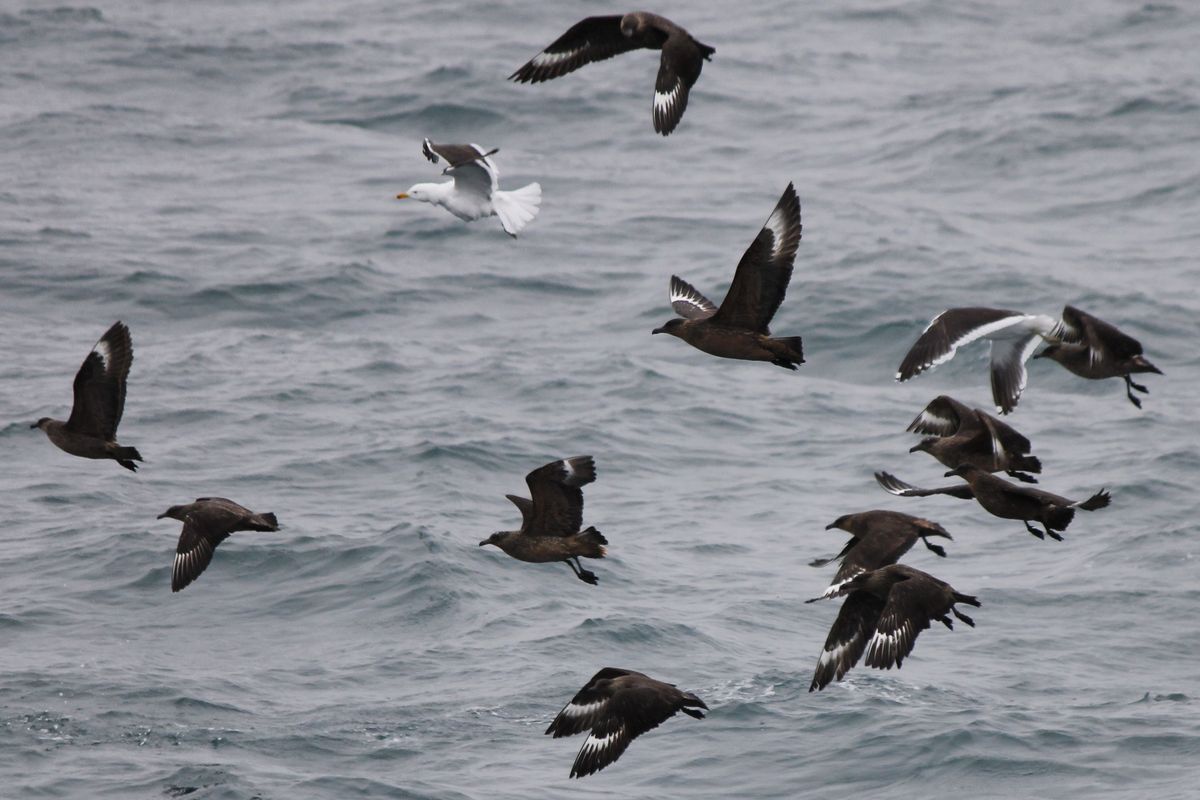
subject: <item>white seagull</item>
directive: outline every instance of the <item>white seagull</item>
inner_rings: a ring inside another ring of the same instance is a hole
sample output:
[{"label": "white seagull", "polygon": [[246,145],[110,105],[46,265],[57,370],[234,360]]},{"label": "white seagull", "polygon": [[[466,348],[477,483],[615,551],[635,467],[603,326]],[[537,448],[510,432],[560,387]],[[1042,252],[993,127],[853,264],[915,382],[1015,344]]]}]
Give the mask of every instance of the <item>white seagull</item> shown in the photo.
[{"label": "white seagull", "polygon": [[498,172],[490,158],[498,149],[486,151],[477,144],[434,145],[427,137],[423,143],[423,154],[436,165],[443,158],[448,164],[443,173],[451,176],[453,180],[443,183],[419,183],[397,195],[397,199],[412,199],[440,206],[461,219],[471,221],[493,215],[498,217],[505,232],[515,238],[538,213],[541,200],[541,186],[535,182],[513,191],[501,191],[498,186]]}]

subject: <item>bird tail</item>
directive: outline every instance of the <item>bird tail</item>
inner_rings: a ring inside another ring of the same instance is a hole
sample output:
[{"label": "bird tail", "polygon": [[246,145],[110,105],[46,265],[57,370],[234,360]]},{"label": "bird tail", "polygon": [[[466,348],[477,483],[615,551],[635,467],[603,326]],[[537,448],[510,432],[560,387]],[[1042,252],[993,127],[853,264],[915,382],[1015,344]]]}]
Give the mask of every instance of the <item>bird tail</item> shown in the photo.
[{"label": "bird tail", "polygon": [[1048,530],[1057,531],[1061,531],[1065,530],[1073,519],[1075,511],[1074,507],[1052,507],[1047,514],[1043,521]]},{"label": "bird tail", "polygon": [[769,340],[770,344],[770,350],[776,357],[773,363],[794,370],[796,365],[804,363],[802,337],[795,336],[793,337],[773,338]]},{"label": "bird tail", "polygon": [[279,525],[275,513],[267,513],[257,514],[255,520],[250,526],[251,530],[268,532],[279,531]]},{"label": "bird tail", "polygon": [[577,535],[578,539],[590,548],[590,552],[581,553],[584,557],[597,558],[604,558],[606,555],[606,550],[607,540],[602,533],[593,527],[589,527]]},{"label": "bird tail", "polygon": [[136,472],[138,468],[134,461],[144,461],[135,447],[123,446],[118,446],[111,450],[113,459],[114,457],[120,465],[128,470]]},{"label": "bird tail", "polygon": [[1086,500],[1076,505],[1079,508],[1088,511],[1096,510],[1107,507],[1111,501],[1109,493],[1105,490],[1101,490]]},{"label": "bird tail", "polygon": [[515,238],[537,215],[541,201],[541,188],[539,183],[534,182],[519,189],[508,191],[494,191],[492,195],[492,206],[506,233]]},{"label": "bird tail", "polygon": [[976,607],[981,607],[981,602],[976,597],[955,592],[953,592],[953,598],[955,603],[962,603]]},{"label": "bird tail", "polygon": [[710,61],[712,56],[715,54],[716,50],[712,47],[693,39],[694,42],[700,51],[703,58]]}]

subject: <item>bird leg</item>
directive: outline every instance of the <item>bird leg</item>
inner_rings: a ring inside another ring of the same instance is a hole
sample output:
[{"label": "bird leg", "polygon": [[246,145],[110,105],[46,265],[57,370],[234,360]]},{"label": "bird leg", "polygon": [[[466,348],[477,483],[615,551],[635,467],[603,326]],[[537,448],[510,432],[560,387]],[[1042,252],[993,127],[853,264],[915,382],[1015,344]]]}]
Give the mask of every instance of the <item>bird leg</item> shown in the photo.
[{"label": "bird leg", "polygon": [[583,581],[592,585],[598,584],[598,577],[593,573],[583,568],[580,563],[577,569],[578,558],[576,557],[574,564],[570,558],[564,560],[572,570],[576,577]]},{"label": "bird leg", "polygon": [[960,620],[971,627],[975,627],[975,624],[972,618],[960,612],[953,605],[951,608],[952,613]]},{"label": "bird leg", "polygon": [[1019,481],[1027,483],[1038,483],[1037,479],[1031,475],[1015,470],[1006,470],[1007,474]]},{"label": "bird leg", "polygon": [[1059,534],[1052,530],[1047,527],[1046,534],[1051,538],[1057,541],[1063,541],[1063,537]]},{"label": "bird leg", "polygon": [[921,537],[924,544],[930,550],[940,557],[946,557],[946,553],[944,548],[938,545],[932,543],[925,537]]},{"label": "bird leg", "polygon": [[1136,383],[1132,380],[1130,375],[1125,375],[1124,378],[1127,385],[1127,396],[1131,403],[1140,409],[1142,406],[1141,401],[1133,395],[1132,391],[1135,389],[1144,393],[1148,393],[1148,389],[1144,386]]},{"label": "bird leg", "polygon": [[1045,533],[1031,525],[1029,521],[1025,520],[1024,523],[1029,533],[1040,539],[1045,539]]},{"label": "bird leg", "polygon": [[944,615],[939,617],[939,621],[943,623],[948,629],[953,630],[953,621]]}]

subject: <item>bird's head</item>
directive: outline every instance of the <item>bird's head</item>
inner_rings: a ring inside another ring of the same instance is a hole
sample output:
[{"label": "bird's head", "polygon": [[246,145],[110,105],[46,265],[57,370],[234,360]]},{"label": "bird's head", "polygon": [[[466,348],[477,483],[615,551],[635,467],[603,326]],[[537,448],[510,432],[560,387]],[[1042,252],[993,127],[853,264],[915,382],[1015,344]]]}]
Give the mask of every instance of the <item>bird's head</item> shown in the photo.
[{"label": "bird's head", "polygon": [[52,421],[48,416],[41,418],[35,423],[30,426],[32,430],[32,428],[44,429],[47,424]]},{"label": "bird's head", "polygon": [[480,547],[490,545],[500,546],[500,541],[508,534],[505,532],[495,532],[486,539],[478,543]]},{"label": "bird's head", "polygon": [[944,473],[944,477],[951,477],[956,476],[964,478],[977,469],[976,467],[970,464],[960,464],[960,465]]},{"label": "bird's head", "polygon": [[409,188],[406,192],[402,192],[396,195],[396,199],[412,199],[429,203],[435,203],[437,199],[437,184],[425,183],[418,183]]},{"label": "bird's head", "polygon": [[686,321],[680,318],[675,318],[670,320],[662,326],[653,330],[652,334],[664,333],[676,336],[679,336],[682,329]]},{"label": "bird's head", "polygon": [[185,522],[185,507],[176,505],[170,507],[164,512],[157,517],[157,519],[170,518]]},{"label": "bird's head", "polygon": [[1161,370],[1155,366],[1140,354],[1135,356],[1131,359],[1131,363],[1134,369],[1133,371],[1147,372],[1159,374],[1163,374]]},{"label": "bird's head", "polygon": [[839,529],[850,531],[850,524],[851,518],[855,515],[843,515],[825,527],[826,530]]},{"label": "bird's head", "polygon": [[931,437],[932,438],[924,438],[908,450],[910,453],[919,452],[928,452],[936,439]]}]

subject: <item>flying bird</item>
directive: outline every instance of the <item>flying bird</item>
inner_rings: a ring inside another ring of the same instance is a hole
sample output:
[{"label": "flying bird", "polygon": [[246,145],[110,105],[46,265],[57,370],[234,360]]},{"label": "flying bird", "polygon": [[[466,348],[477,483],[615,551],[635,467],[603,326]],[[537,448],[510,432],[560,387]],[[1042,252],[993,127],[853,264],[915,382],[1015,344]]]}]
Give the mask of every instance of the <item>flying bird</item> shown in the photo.
[{"label": "flying bird", "polygon": [[479,546],[494,545],[511,557],[533,563],[565,562],[580,580],[593,585],[599,582],[594,573],[583,568],[578,558],[605,558],[608,541],[594,526],[580,532],[584,502],[581,487],[594,481],[597,474],[592,456],[579,456],[549,463],[530,472],[525,478],[533,500],[514,495],[505,495],[522,513],[522,527],[517,531],[497,532],[480,542]]},{"label": "flying bird", "polygon": [[170,518],[183,522],[172,570],[172,592],[179,592],[200,576],[211,562],[216,547],[235,531],[275,532],[280,529],[274,513],[256,513],[228,499],[213,497],[203,497],[190,504],[171,506],[157,519]]},{"label": "flying bird", "polygon": [[680,711],[696,719],[703,719],[707,705],[693,693],[680,691],[673,685],[662,682],[635,671],[606,667],[597,672],[560,712],[544,733],[558,738],[588,731],[589,735],[580,749],[570,772],[570,778],[580,778],[595,773],[618,759],[633,739],[656,727]]},{"label": "flying bird", "polygon": [[125,324],[119,321],[112,325],[95,345],[78,370],[73,383],[74,403],[66,423],[44,416],[30,427],[42,429],[54,445],[72,455],[93,459],[112,459],[125,468],[136,472],[138,468],[135,462],[143,460],[136,448],[120,445],[116,440],[116,432],[122,417],[126,394],[126,381],[133,357],[130,332]]},{"label": "flying bird", "polygon": [[1031,447],[1029,440],[1010,426],[979,409],[972,409],[947,395],[940,395],[928,404],[908,426],[907,431],[928,435],[911,448],[909,452],[927,452],[947,467],[953,468],[965,463],[970,463],[988,472],[1002,471],[1023,482],[1035,484],[1038,480],[1028,473],[1041,473],[1041,461],[1029,454]]},{"label": "flying bird", "polygon": [[541,186],[535,182],[513,191],[500,191],[498,181],[498,171],[490,158],[498,149],[487,151],[475,144],[436,145],[426,138],[423,143],[423,153],[433,164],[443,160],[448,164],[442,174],[451,175],[452,181],[442,183],[418,183],[396,196],[397,199],[412,199],[440,206],[461,219],[471,221],[494,215],[498,217],[505,232],[515,238],[538,213],[541,200]]},{"label": "flying bird", "polygon": [[[960,476],[968,483],[932,489],[917,488],[885,472],[875,472],[876,479],[885,490],[894,495],[908,497],[942,494],[962,499],[975,499],[987,511],[996,517],[1023,521],[1029,533],[1042,540],[1047,536],[1060,541],[1064,538],[1056,531],[1064,531],[1072,520],[1076,509],[1091,511],[1107,507],[1111,500],[1109,493],[1103,489],[1084,501],[1074,501],[1042,490],[1015,485],[967,463],[945,473],[945,477]],[[1046,530],[1040,530],[1031,525],[1031,521],[1040,521]]]},{"label": "flying bird", "polygon": [[894,564],[920,540],[939,557],[946,557],[943,547],[929,542],[929,537],[941,537],[949,540],[953,537],[939,524],[925,519],[889,510],[872,510],[843,516],[826,526],[826,530],[841,529],[852,534],[851,538],[835,557],[811,561],[809,566],[822,567],[840,558],[841,565],[823,597],[836,597],[840,587],[860,574]]},{"label": "flying bird", "polygon": [[993,399],[1001,413],[1007,414],[1014,409],[1027,382],[1025,363],[1042,342],[1056,340],[1064,334],[1063,327],[1051,317],[997,309],[973,307],[948,309],[933,319],[905,356],[896,374],[896,381],[905,381],[953,358],[958,348],[981,338],[991,341],[990,368]]},{"label": "flying bird", "polygon": [[741,258],[726,296],[718,308],[689,284],[676,276],[671,276],[670,295],[672,307],[679,316],[651,332],[675,335],[697,349],[718,357],[768,362],[793,370],[804,361],[801,337],[772,338],[768,324],[783,301],[793,269],[793,263],[802,232],[800,203],[793,186],[790,182],[765,224]]},{"label": "flying bird", "polygon": [[[881,669],[900,668],[913,649],[917,637],[934,619],[953,629],[950,613],[973,628],[974,621],[954,606],[959,603],[980,607],[978,598],[957,592],[952,586],[924,572],[902,564],[894,564],[861,574],[839,587],[835,595],[847,597],[830,631],[819,659],[809,691],[819,691],[835,680],[841,680],[866,652],[866,666]],[[809,603],[824,598],[813,598]]]},{"label": "flying bird", "polygon": [[539,83],[570,73],[589,63],[603,60],[637,49],[662,50],[652,109],[654,130],[666,137],[674,130],[687,107],[690,89],[699,78],[704,61],[712,59],[715,49],[696,40],[684,29],[666,18],[646,12],[635,12],[622,15],[599,16],[582,19],[508,78],[523,83]]},{"label": "flying bird", "polygon": [[1121,376],[1125,380],[1128,400],[1138,408],[1142,407],[1141,401],[1133,395],[1133,389],[1146,394],[1149,390],[1131,379],[1131,373],[1163,373],[1144,357],[1142,345],[1135,339],[1125,334],[1114,326],[1087,313],[1068,305],[1063,310],[1062,324],[1068,332],[1062,343],[1053,343],[1034,357],[1051,359],[1080,377],[1097,380]]}]

